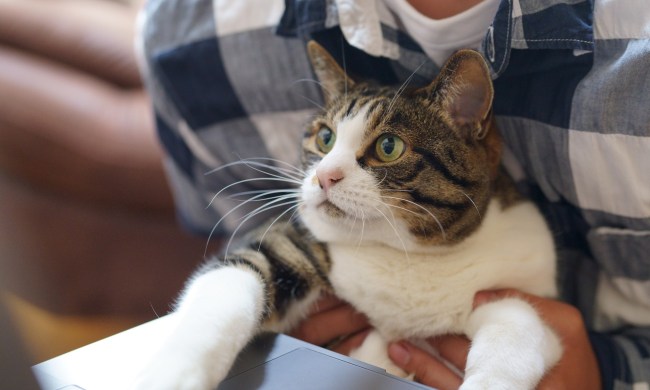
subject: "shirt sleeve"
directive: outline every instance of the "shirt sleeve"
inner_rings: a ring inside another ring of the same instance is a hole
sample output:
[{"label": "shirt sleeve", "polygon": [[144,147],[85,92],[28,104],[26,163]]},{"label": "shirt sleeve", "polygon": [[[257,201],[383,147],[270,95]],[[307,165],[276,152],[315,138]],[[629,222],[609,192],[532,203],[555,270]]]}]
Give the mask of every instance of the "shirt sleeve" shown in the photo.
[{"label": "shirt sleeve", "polygon": [[600,366],[603,389],[630,389],[645,388],[650,381],[650,370],[648,366],[650,359],[650,327],[632,329],[610,334],[591,332],[590,339]]}]

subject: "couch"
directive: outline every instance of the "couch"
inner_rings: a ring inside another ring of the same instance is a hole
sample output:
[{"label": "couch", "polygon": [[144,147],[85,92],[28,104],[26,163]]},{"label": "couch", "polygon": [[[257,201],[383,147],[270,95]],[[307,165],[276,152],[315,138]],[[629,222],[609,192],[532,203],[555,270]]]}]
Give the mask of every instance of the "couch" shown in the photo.
[{"label": "couch", "polygon": [[155,134],[149,103],[138,73],[133,49],[134,23],[138,6],[137,1],[79,0],[0,0],[0,284],[3,289],[53,313],[81,315],[111,315],[130,316],[144,320],[166,312],[189,274],[203,258],[207,239],[189,236],[180,229],[175,217],[173,203],[161,163],[161,150]]}]

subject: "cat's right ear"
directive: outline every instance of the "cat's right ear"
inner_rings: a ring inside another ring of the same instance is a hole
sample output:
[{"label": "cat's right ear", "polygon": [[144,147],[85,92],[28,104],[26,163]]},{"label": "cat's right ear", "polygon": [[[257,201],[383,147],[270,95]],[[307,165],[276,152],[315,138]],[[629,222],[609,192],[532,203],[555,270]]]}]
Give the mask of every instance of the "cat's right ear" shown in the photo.
[{"label": "cat's right ear", "polygon": [[479,140],[486,136],[490,127],[491,110],[493,97],[493,87],[488,68],[486,62],[480,54],[473,50],[460,50],[451,56],[443,67],[438,76],[429,86],[423,88],[419,91],[424,94],[446,113],[450,119],[458,129],[469,130],[469,134]]},{"label": "cat's right ear", "polygon": [[308,54],[314,70],[322,88],[326,106],[338,97],[347,93],[348,89],[354,85],[354,81],[348,77],[344,71],[326,50],[319,44],[313,40],[308,42],[307,47]]}]

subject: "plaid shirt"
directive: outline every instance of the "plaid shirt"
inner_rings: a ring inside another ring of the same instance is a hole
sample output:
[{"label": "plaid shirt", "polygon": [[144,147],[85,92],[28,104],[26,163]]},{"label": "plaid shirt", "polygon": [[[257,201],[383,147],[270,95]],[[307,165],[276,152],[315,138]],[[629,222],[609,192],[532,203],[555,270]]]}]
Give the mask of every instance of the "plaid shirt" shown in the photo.
[{"label": "plaid shirt", "polygon": [[[579,0],[502,0],[494,21],[480,46],[495,78],[495,115],[508,148],[503,161],[525,192],[536,200],[550,223],[558,246],[562,296],[581,310],[590,329],[592,343],[599,359],[605,388],[626,389],[648,389],[650,385],[650,99],[650,10],[643,1]],[[166,165],[175,193],[181,221],[194,232],[209,233],[217,221],[242,202],[227,196],[213,197],[224,185],[258,176],[254,170],[240,165],[207,175],[216,167],[244,158],[265,156],[296,163],[302,128],[323,101],[304,50],[306,39],[316,39],[347,67],[348,73],[397,85],[414,73],[413,84],[427,84],[439,70],[387,12],[371,12],[384,3],[365,0],[236,0],[149,0],[141,18],[141,51],[147,84],[152,96],[160,138],[167,153]],[[227,214],[215,233],[229,234],[251,208],[242,207],[240,213]],[[279,187],[274,181],[244,182],[235,192]],[[352,4],[366,7],[361,13]]]}]

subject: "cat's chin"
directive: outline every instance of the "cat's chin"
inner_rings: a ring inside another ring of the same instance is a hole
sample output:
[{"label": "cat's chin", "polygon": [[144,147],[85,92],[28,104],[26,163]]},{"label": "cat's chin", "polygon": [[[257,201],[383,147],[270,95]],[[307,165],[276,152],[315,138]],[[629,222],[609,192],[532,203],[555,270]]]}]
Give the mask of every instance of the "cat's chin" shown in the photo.
[{"label": "cat's chin", "polygon": [[389,221],[385,217],[357,218],[340,210],[342,217],[335,216],[325,210],[330,206],[320,204],[315,206],[303,206],[299,212],[301,221],[317,240],[325,243],[351,245],[355,247],[366,245],[376,246],[383,245],[394,249],[400,252],[406,251],[412,253],[428,253],[445,254],[456,250],[461,246],[457,244],[452,246],[424,244],[417,241],[399,221]]},{"label": "cat's chin", "polygon": [[325,200],[316,207],[320,213],[322,213],[329,219],[336,221],[342,219],[347,219],[351,216],[342,209],[333,203],[328,200]]},{"label": "cat's chin", "polygon": [[317,240],[328,243],[338,243],[359,245],[365,243],[385,243],[385,238],[395,234],[393,230],[387,230],[382,222],[386,219],[369,217],[367,214],[362,218],[358,211],[356,215],[346,212],[329,201],[325,201],[315,206],[307,207],[300,210],[300,216],[303,223],[310,231]]},{"label": "cat's chin", "polygon": [[328,201],[324,201],[319,204],[301,208],[299,213],[303,223],[310,231],[317,240],[324,242],[341,242],[349,240],[351,235],[356,236],[355,232],[355,224],[361,225],[361,221],[345,212],[345,211]]}]

